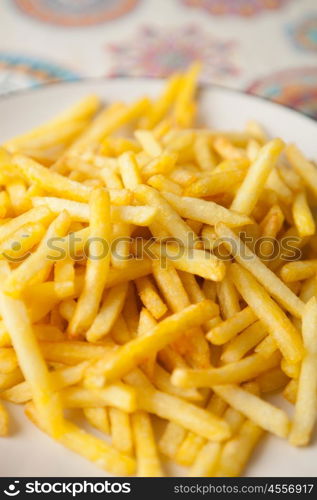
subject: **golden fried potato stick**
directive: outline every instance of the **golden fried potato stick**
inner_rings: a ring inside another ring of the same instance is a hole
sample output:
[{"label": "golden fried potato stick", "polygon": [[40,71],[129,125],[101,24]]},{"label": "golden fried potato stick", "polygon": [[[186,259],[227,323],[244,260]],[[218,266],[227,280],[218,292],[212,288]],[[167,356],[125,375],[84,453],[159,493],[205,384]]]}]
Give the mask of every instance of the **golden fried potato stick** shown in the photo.
[{"label": "golden fried potato stick", "polygon": [[268,393],[277,391],[285,388],[285,387],[289,381],[289,379],[282,370],[278,367],[277,367],[261,375],[256,378],[261,393]]},{"label": "golden fried potato stick", "polygon": [[315,234],[315,223],[313,215],[308,204],[307,198],[305,192],[303,191],[296,194],[293,204],[292,209],[293,216],[295,225],[301,237],[310,236]]},{"label": "golden fried potato stick", "polygon": [[[173,193],[177,195],[181,195],[182,193],[182,189],[180,185],[165,177],[161,174],[155,174],[148,178],[147,183],[150,186],[156,189],[161,192]],[[143,168],[143,172],[144,174],[144,170]]]},{"label": "golden fried potato stick", "polygon": [[[140,312],[138,325],[137,328],[137,336],[148,335],[157,324],[157,322],[153,316],[149,311],[149,310],[143,307]],[[155,366],[156,358],[157,354],[152,354],[142,363],[141,368],[149,377],[153,377],[153,374]],[[129,341],[131,336],[129,336]]]},{"label": "golden fried potato stick", "polygon": [[225,160],[231,160],[245,158],[246,156],[245,152],[241,149],[233,145],[229,139],[223,136],[219,135],[219,136],[215,137],[212,143],[213,148],[216,152],[221,157]]},{"label": "golden fried potato stick", "polygon": [[107,387],[93,391],[80,387],[67,387],[60,391],[61,400],[65,408],[74,408],[101,407],[108,406],[117,408],[125,412],[132,412],[136,410],[136,397],[134,389],[130,386],[120,383],[108,385]]},{"label": "golden fried potato stick", "polygon": [[217,235],[222,239],[224,244],[230,252],[233,252],[235,260],[255,277],[270,294],[273,297],[277,300],[289,311],[297,317],[301,317],[304,305],[302,301],[265,265],[256,254],[252,252],[247,245],[242,242],[241,238],[232,230],[224,224],[217,224],[216,229]]},{"label": "golden fried potato stick", "polygon": [[149,186],[142,184],[137,187],[134,191],[135,196],[139,202],[147,204],[157,209],[156,221],[160,223],[163,228],[168,231],[170,235],[178,239],[185,247],[191,246],[194,244],[190,240],[189,235],[192,235],[192,239],[194,242],[197,237],[193,232],[193,231],[163,197],[157,190]]},{"label": "golden fried potato stick", "polygon": [[0,258],[4,258],[10,262],[17,263],[15,262],[20,262],[27,256],[29,251],[36,245],[41,241],[45,233],[45,227],[42,223],[32,222],[25,225],[12,234],[5,240],[0,244]]},{"label": "golden fried potato stick", "polygon": [[0,239],[1,243],[4,242],[15,233],[20,230],[28,224],[33,224],[38,223],[42,224],[46,226],[51,222],[54,217],[53,213],[46,207],[36,207],[22,214],[15,218],[11,219],[0,226]]},{"label": "golden fried potato stick", "polygon": [[254,350],[256,353],[260,353],[263,357],[267,358],[271,356],[277,349],[277,343],[273,337],[273,335],[267,335],[264,339],[264,340],[259,343],[255,348]]},{"label": "golden fried potato stick", "polygon": [[68,341],[70,340],[59,341],[53,340],[55,341],[40,341],[39,345],[43,356],[47,361],[61,363],[69,366],[76,365],[84,361],[92,361],[103,357],[112,352],[115,346],[114,342],[110,340],[101,344],[94,344],[82,341]]},{"label": "golden fried potato stick", "polygon": [[207,135],[202,135],[198,134],[195,140],[194,145],[194,152],[197,163],[202,170],[210,172],[216,167],[217,161],[216,156],[210,146]]},{"label": "golden fried potato stick", "polygon": [[148,374],[149,377],[154,386],[159,390],[166,393],[171,394],[189,401],[203,401],[203,396],[199,391],[194,388],[183,388],[175,386],[172,382],[170,373],[169,373],[163,368],[159,364],[155,364],[153,370],[153,374]]},{"label": "golden fried potato stick", "polygon": [[176,73],[170,77],[162,93],[154,102],[150,107],[147,113],[147,115],[142,118],[142,126],[151,129],[155,126],[162,120],[163,120],[173,103],[177,95],[180,90],[182,83],[182,75]]},{"label": "golden fried potato stick", "polygon": [[[40,206],[46,206],[55,214],[57,214],[64,210],[68,212],[73,219],[82,222],[89,222],[90,216],[90,212],[88,204],[60,198],[52,197],[33,197],[32,202],[35,207]],[[156,209],[148,206],[138,206],[124,205],[122,206],[111,206],[110,212],[111,216],[111,221],[115,223],[136,224],[134,225],[146,226],[150,224],[154,219],[156,215]]]},{"label": "golden fried potato stick", "polygon": [[163,151],[162,147],[152,131],[139,129],[134,132],[134,135],[144,151],[148,155],[153,158],[157,157],[161,155]]},{"label": "golden fried potato stick", "polygon": [[249,306],[247,306],[233,316],[215,326],[207,333],[206,337],[212,344],[217,345],[221,345],[225,344],[233,338],[239,333],[257,320],[257,316]]},{"label": "golden fried potato stick", "polygon": [[225,363],[231,363],[239,360],[244,357],[246,353],[250,351],[266,337],[267,333],[264,327],[260,321],[256,321],[256,322],[247,327],[242,333],[235,337],[224,346],[221,356],[221,360]]},{"label": "golden fried potato stick", "polygon": [[185,437],[187,431],[183,427],[172,421],[169,421],[166,426],[164,431],[159,441],[158,446],[161,453],[173,460],[178,449]]},{"label": "golden fried potato stick", "polygon": [[[68,420],[66,420],[64,426],[64,431],[57,440],[69,449],[89,460],[96,464],[100,468],[106,471],[114,474],[125,475],[133,474],[135,470],[135,461],[130,457],[119,452],[104,441],[86,432]],[[43,431],[46,432],[44,423],[32,403],[28,403],[25,408],[25,412],[28,418],[38,427]]]},{"label": "golden fried potato stick", "polygon": [[224,444],[220,454],[219,461],[213,471],[216,477],[236,477],[242,474],[246,464],[253,450],[260,439],[263,435],[263,430],[258,426],[248,419],[242,425],[237,435]]},{"label": "golden fried potato stick", "polygon": [[214,386],[213,388],[215,392],[225,400],[228,404],[251,420],[260,427],[280,437],[287,437],[290,429],[290,422],[285,412],[256,396],[237,386],[228,384],[229,385]]},{"label": "golden fried potato stick", "polygon": [[85,417],[88,423],[93,427],[105,434],[110,434],[110,428],[109,417],[107,408],[103,408],[84,408],[83,411]]},{"label": "golden fried potato stick", "polygon": [[142,178],[140,173],[139,168],[135,155],[131,152],[126,152],[121,155],[118,159],[118,166],[124,187],[133,191],[138,185],[142,184]]},{"label": "golden fried potato stick", "polygon": [[[54,390],[51,378],[46,364],[41,353],[24,304],[21,300],[12,298],[6,295],[2,289],[0,292],[0,311],[7,330],[10,335],[21,369],[26,379],[30,385],[34,402],[43,422],[43,425],[47,431],[55,437],[59,435],[63,432],[64,421],[62,411],[62,407],[58,395]],[[9,268],[7,262],[1,262],[0,271],[1,283],[5,280],[9,274]]]},{"label": "golden fried potato stick", "polygon": [[0,373],[0,391],[4,391],[18,384],[23,381],[23,375],[20,369],[21,368],[18,368],[12,372],[5,374]]},{"label": "golden fried potato stick", "polygon": [[195,276],[192,274],[182,271],[178,271],[178,276],[179,276],[187,294],[192,304],[193,303],[197,303],[207,298],[197,282]]},{"label": "golden fried potato stick", "polygon": [[198,248],[184,248],[179,246],[178,244],[170,243],[165,244],[155,243],[150,248],[161,261],[161,266],[164,267],[166,259],[170,261],[176,269],[200,276],[206,279],[217,281],[222,281],[225,275],[226,269],[224,262],[214,255]]},{"label": "golden fried potato stick", "polygon": [[17,151],[24,147],[28,147],[33,140],[42,140],[52,133],[57,131],[61,127],[85,120],[90,119],[93,114],[97,111],[100,105],[100,99],[94,95],[89,95],[74,105],[74,106],[59,114],[56,117],[26,133],[15,137],[5,142],[3,145],[6,149],[12,153]]},{"label": "golden fried potato stick", "polygon": [[244,299],[250,306],[255,314],[260,319],[267,330],[272,336],[276,342],[284,357],[291,362],[296,362],[302,359],[304,351],[301,339],[299,334],[293,325],[282,310],[271,298],[265,290],[255,279],[250,273],[237,264],[233,264],[230,269],[231,276],[240,293]]},{"label": "golden fried potato stick", "polygon": [[149,275],[152,271],[152,261],[146,258],[142,259],[137,259],[131,258],[123,265],[119,268],[111,268],[108,277],[105,287],[108,288],[130,281]]},{"label": "golden fried potato stick", "polygon": [[294,170],[301,178],[308,188],[316,195],[317,193],[317,175],[316,168],[313,163],[312,163],[306,159],[302,152],[293,144],[288,144],[285,150],[285,153],[288,160]]},{"label": "golden fried potato stick", "polygon": [[279,205],[273,205],[269,210],[259,225],[261,230],[261,237],[264,237],[260,248],[261,252],[261,256],[269,259],[274,253],[274,239],[282,228],[285,217]]},{"label": "golden fried potato stick", "polygon": [[146,412],[138,411],[131,415],[132,428],[135,444],[137,463],[137,477],[160,477],[164,476],[158,453],[150,417]]},{"label": "golden fried potato stick", "polygon": [[9,348],[4,347],[0,348],[0,372],[3,373],[9,373],[15,370],[18,366],[18,364],[16,356],[13,350]]},{"label": "golden fried potato stick", "polygon": [[8,435],[9,433],[9,416],[7,411],[4,405],[0,402],[0,437],[4,437]]},{"label": "golden fried potato stick", "polygon": [[253,164],[250,167],[231,205],[231,209],[246,215],[250,215],[258,200],[263,190],[266,181],[270,173],[275,166],[279,156],[285,146],[281,139],[274,139],[262,147],[262,148]]},{"label": "golden fried potato stick", "polygon": [[111,431],[111,437],[112,445],[119,451],[131,457],[133,453],[133,440],[131,422],[129,414],[117,408],[111,407],[109,409],[109,415]]},{"label": "golden fried potato stick", "polygon": [[182,84],[178,94],[175,101],[173,113],[173,118],[177,125],[187,127],[191,125],[192,121],[192,109],[191,109],[194,104],[194,95],[196,91],[197,85],[198,76],[201,70],[201,62],[194,62],[187,71],[182,77]]},{"label": "golden fried potato stick", "polygon": [[123,104],[120,102],[114,103],[102,111],[91,124],[90,126],[75,143],[68,152],[68,155],[76,154],[95,149],[104,139],[124,125],[136,119],[145,112],[149,105],[149,99],[145,97],[138,100],[128,106]]},{"label": "golden fried potato stick", "polygon": [[177,386],[186,388],[187,387],[213,387],[214,385],[225,384],[231,384],[240,383],[254,378],[279,365],[281,357],[279,352],[274,352],[271,358],[265,359],[259,354],[252,354],[238,361],[216,368],[212,368],[203,370],[191,369],[176,369],[172,375],[172,383]]},{"label": "golden fried potato stick", "polygon": [[122,310],[127,293],[128,287],[128,283],[122,283],[111,288],[107,291],[99,311],[90,327],[86,333],[86,337],[89,342],[96,342],[109,333]]},{"label": "golden fried potato stick", "polygon": [[181,217],[188,218],[202,222],[210,225],[214,225],[220,222],[227,224],[230,227],[235,227],[247,225],[252,223],[252,221],[249,217],[230,210],[214,202],[183,196],[179,196],[170,192],[162,192],[162,194],[172,207],[178,212]]},{"label": "golden fried potato stick", "polygon": [[310,259],[306,260],[302,260],[291,262],[285,263],[280,272],[281,277],[285,283],[292,283],[290,282],[305,280],[315,276],[317,272],[317,259]]},{"label": "golden fried potato stick", "polygon": [[[206,443],[206,439],[192,432],[188,432],[185,438],[178,448],[173,457],[178,464],[185,466],[191,466],[195,461],[200,462],[200,450],[205,457],[205,451],[204,453],[203,448]],[[224,414],[227,406],[225,402],[214,393],[211,397],[206,407],[207,411],[208,411],[217,416],[221,418]],[[210,462],[212,462],[212,453],[210,456]]]},{"label": "golden fried potato stick", "polygon": [[[222,193],[233,192],[235,187],[243,180],[246,174],[245,168],[248,164],[248,160],[239,160],[240,168],[233,165],[230,170],[218,170],[214,169],[212,173],[200,178],[196,180],[192,178],[188,180],[188,184],[185,188],[184,195],[188,197],[193,197],[200,198],[210,196],[214,196]],[[232,211],[235,210],[232,206]]]},{"label": "golden fried potato stick", "polygon": [[154,317],[156,319],[162,318],[167,311],[167,307],[159,295],[154,285],[148,277],[141,277],[143,278],[138,278],[135,282],[141,300],[144,305]]},{"label": "golden fried potato stick", "polygon": [[298,385],[297,396],[295,406],[295,414],[289,439],[291,444],[298,446],[306,445],[310,440],[316,420],[317,408],[317,305],[316,298],[313,296],[305,306],[305,309],[302,322],[302,329],[304,344],[306,352],[301,365]]},{"label": "golden fried potato stick", "polygon": [[230,435],[229,427],[223,420],[201,408],[174,396],[147,388],[142,388],[138,387],[136,390],[138,407],[141,409],[173,422],[187,429],[192,431],[201,436],[214,441],[221,441],[227,439]]},{"label": "golden fried potato stick", "polygon": [[294,405],[295,405],[297,399],[298,385],[298,380],[296,379],[291,379],[285,388],[283,392],[283,397],[289,402]]},{"label": "golden fried potato stick", "polygon": [[47,277],[55,261],[60,258],[59,252],[54,253],[54,247],[52,247],[52,242],[60,240],[67,232],[71,223],[71,220],[67,212],[62,212],[51,224],[42,240],[36,250],[18,267],[10,273],[4,285],[5,294],[6,293],[15,298],[19,297],[28,285],[33,282],[39,280],[41,283],[42,279],[39,276]]},{"label": "golden fried potato stick", "polygon": [[230,277],[231,276],[226,275],[222,281],[217,284],[217,296],[219,303],[221,312],[224,319],[228,319],[232,317],[236,314],[241,310],[239,300],[239,295]]},{"label": "golden fried potato stick", "polygon": [[203,446],[189,471],[189,477],[214,477],[214,471],[219,459],[221,451],[221,444],[210,441]]},{"label": "golden fried potato stick", "polygon": [[85,330],[91,326],[96,316],[109,271],[110,259],[110,240],[111,236],[110,213],[110,203],[109,196],[106,190],[102,189],[98,189],[92,193],[90,201],[90,235],[89,256],[87,263],[84,286],[83,290],[78,300],[74,315],[71,320],[68,327],[68,331],[71,337],[81,335]]},{"label": "golden fried potato stick", "polygon": [[[79,383],[83,378],[85,370],[89,364],[88,360],[73,366],[64,368],[51,372],[52,385],[54,390],[58,391],[66,387]],[[6,400],[16,404],[24,403],[32,399],[32,392],[29,384],[27,381],[23,381],[7,389],[1,393],[1,397]]]},{"label": "golden fried potato stick", "polygon": [[17,155],[13,157],[14,166],[15,164],[21,173],[29,182],[38,184],[43,190],[52,194],[73,200],[83,202],[88,202],[93,189],[81,183],[72,180],[56,172],[50,170],[44,167],[39,163],[25,156]]}]

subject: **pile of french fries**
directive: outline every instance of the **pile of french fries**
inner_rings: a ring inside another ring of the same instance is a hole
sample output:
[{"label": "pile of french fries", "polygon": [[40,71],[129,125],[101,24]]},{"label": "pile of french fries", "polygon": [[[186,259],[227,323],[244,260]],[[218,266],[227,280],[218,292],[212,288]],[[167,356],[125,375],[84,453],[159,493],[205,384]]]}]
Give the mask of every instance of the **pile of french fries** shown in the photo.
[{"label": "pile of french fries", "polygon": [[[129,105],[119,101],[103,107],[98,97],[91,95],[44,125],[5,142],[0,149],[0,427],[0,435],[7,436],[10,428],[10,403],[24,405],[26,416],[42,431],[111,474],[163,477],[166,458],[186,468],[190,476],[241,476],[254,449],[267,431],[299,447],[310,443],[317,412],[317,240],[314,216],[317,192],[317,169],[295,145],[269,138],[260,125],[251,120],[242,131],[216,131],[196,122],[196,90],[200,64],[195,64],[185,73],[170,77],[161,95],[154,99],[144,97]],[[290,402],[291,416],[268,400],[273,392]],[[73,409],[80,411],[83,425],[72,422]]]}]

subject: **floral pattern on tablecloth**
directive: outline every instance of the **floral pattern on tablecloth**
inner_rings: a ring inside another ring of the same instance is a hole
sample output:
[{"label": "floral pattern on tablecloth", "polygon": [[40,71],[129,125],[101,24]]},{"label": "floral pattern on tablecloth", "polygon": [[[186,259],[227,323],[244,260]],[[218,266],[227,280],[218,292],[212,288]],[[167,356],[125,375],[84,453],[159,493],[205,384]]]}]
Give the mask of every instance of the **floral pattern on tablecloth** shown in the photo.
[{"label": "floral pattern on tablecloth", "polygon": [[309,51],[313,52],[317,54],[317,10],[316,12],[306,16],[298,22],[288,27],[288,32],[293,43],[295,47],[305,51]]},{"label": "floral pattern on tablecloth", "polygon": [[164,77],[176,70],[183,70],[193,61],[199,59],[202,63],[201,82],[215,83],[239,90],[251,92],[293,107],[317,118],[316,104],[317,72],[317,0],[0,0],[0,94],[38,85],[46,82],[90,77],[97,78],[120,76]]},{"label": "floral pattern on tablecloth", "polygon": [[0,93],[12,92],[18,90],[24,90],[31,87],[37,87],[43,84],[54,83],[60,81],[74,81],[79,79],[79,75],[72,71],[50,62],[44,61],[19,54],[4,53],[0,52]]},{"label": "floral pattern on tablecloth", "polygon": [[192,63],[198,60],[202,61],[202,71],[201,80],[207,82],[223,80],[228,76],[233,77],[238,74],[239,70],[233,59],[233,55],[237,45],[234,40],[226,39],[221,39],[205,32],[198,25],[189,25],[178,29],[158,28],[151,26],[146,26],[140,29],[136,36],[116,44],[111,44],[106,48],[111,53],[113,64],[110,70],[110,76],[138,76],[165,77],[176,71],[185,69]]},{"label": "floral pattern on tablecloth", "polygon": [[52,0],[13,0],[17,7],[24,13],[41,21],[64,26],[89,26],[113,20],[127,13],[136,6],[139,0]]},{"label": "floral pattern on tablecloth", "polygon": [[186,6],[203,9],[213,15],[236,15],[244,17],[249,17],[254,16],[266,11],[271,11],[279,9],[292,0],[179,0]]},{"label": "floral pattern on tablecloth", "polygon": [[249,93],[262,96],[284,105],[296,109],[317,119],[317,67],[303,67],[301,68],[295,68],[274,73],[256,81],[247,89]]}]

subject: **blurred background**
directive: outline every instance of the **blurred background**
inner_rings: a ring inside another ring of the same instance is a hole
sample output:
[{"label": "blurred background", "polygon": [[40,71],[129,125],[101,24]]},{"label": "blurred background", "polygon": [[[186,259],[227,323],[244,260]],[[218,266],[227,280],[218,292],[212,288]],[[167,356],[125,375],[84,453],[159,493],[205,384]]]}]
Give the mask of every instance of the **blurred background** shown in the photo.
[{"label": "blurred background", "polygon": [[317,0],[0,0],[0,94],[2,94],[61,80],[74,80],[90,77],[127,77],[132,76],[163,77],[178,69],[184,69],[193,61],[199,59],[203,64],[202,82],[219,84],[262,96],[295,108],[317,119]]}]

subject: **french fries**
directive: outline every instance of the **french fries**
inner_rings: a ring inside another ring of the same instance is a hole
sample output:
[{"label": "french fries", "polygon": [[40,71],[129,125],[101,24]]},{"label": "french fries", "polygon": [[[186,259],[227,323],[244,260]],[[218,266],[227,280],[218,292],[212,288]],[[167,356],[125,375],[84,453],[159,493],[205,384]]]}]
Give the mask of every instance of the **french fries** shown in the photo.
[{"label": "french fries", "polygon": [[241,475],[249,457],[257,443],[263,434],[263,430],[251,421],[250,420],[246,420],[239,431],[237,436],[228,441],[222,448],[219,460],[213,472],[216,477],[235,477]]},{"label": "french fries", "polygon": [[317,307],[316,298],[314,297],[306,304],[303,319],[303,335],[304,345],[306,349],[306,353],[302,363],[298,384],[297,396],[295,406],[295,415],[289,439],[292,444],[297,446],[304,445],[308,443],[313,430],[314,424],[316,422],[317,404],[317,311]]},{"label": "french fries", "polygon": [[9,416],[5,407],[0,402],[0,436],[7,436],[9,433]]},{"label": "french fries", "polygon": [[[64,421],[62,411],[59,395],[54,391],[48,370],[41,353],[25,307],[24,303],[18,299],[14,299],[8,296],[1,289],[0,294],[0,311],[14,347],[23,373],[31,388],[32,393],[37,410],[43,419],[47,431],[54,436],[57,436],[63,432]],[[3,262],[0,271],[1,281],[7,277],[9,272],[7,263]]]},{"label": "french fries", "polygon": [[221,238],[225,238],[224,243],[228,247],[230,252],[234,247],[234,256],[236,261],[254,275],[257,279],[271,295],[275,298],[288,310],[297,317],[301,317],[303,310],[303,304],[301,300],[271,271],[261,261],[241,240],[232,230],[221,223],[216,226],[216,232]]},{"label": "french fries", "polygon": [[178,239],[187,248],[191,243],[189,238],[189,234],[193,234],[193,239],[196,236],[187,224],[182,219],[178,214],[155,189],[142,184],[135,188],[134,193],[138,201],[149,205],[157,209],[157,222],[172,236]]},{"label": "french fries", "polygon": [[236,362],[230,363],[222,367],[203,370],[194,370],[178,369],[173,372],[172,381],[175,385],[182,387],[212,387],[218,384],[227,384],[240,383],[254,378],[278,365],[280,361],[280,356],[278,353],[274,353],[271,358],[265,359],[258,354],[254,354]]},{"label": "french fries", "polygon": [[110,243],[111,228],[110,223],[110,206],[109,197],[106,191],[99,189],[94,192],[91,196],[90,205],[90,236],[91,240],[85,278],[84,288],[80,296],[72,319],[69,325],[69,334],[74,337],[81,334],[83,330],[91,326],[97,312],[109,270],[110,259],[109,250],[104,253],[104,247],[97,244],[101,242],[109,249]]},{"label": "french fries", "polygon": [[301,360],[304,352],[302,342],[299,334],[285,314],[269,296],[264,289],[251,275],[248,271],[242,269],[238,264],[233,264],[231,268],[232,277],[240,293],[250,305],[257,316],[265,326],[268,332],[271,333],[286,359],[292,362],[296,362]]},{"label": "french fries", "polygon": [[301,237],[314,235],[315,231],[315,224],[314,219],[309,207],[306,196],[304,192],[301,192],[297,194],[293,203],[292,210],[295,225],[297,229],[299,234]]},{"label": "french fries", "polygon": [[[89,222],[90,217],[89,206],[88,204],[70,200],[53,197],[33,197],[32,200],[34,207],[41,206],[46,206],[50,209],[52,213],[57,214],[66,209],[72,219],[82,222]],[[138,207],[127,205],[121,206],[111,206],[111,221],[115,223],[136,224],[134,225],[147,226],[152,222],[156,215],[156,211],[154,208],[146,206],[140,206]],[[111,199],[111,190],[109,193]]]},{"label": "french fries", "polygon": [[188,197],[182,197],[169,192],[162,192],[163,196],[178,213],[183,217],[199,221],[207,224],[214,225],[220,222],[226,223],[229,227],[237,227],[246,225],[251,223],[251,218],[229,210],[211,201],[207,201],[199,199],[195,199]]},{"label": "french fries", "polygon": [[136,409],[135,394],[132,388],[119,383],[110,385],[98,391],[92,392],[84,388],[76,387],[72,387],[66,388],[60,391],[60,394],[62,401],[64,408],[76,408],[97,407],[112,406],[126,412],[131,412]]},{"label": "french fries", "polygon": [[246,353],[259,344],[261,340],[265,338],[267,334],[264,327],[260,321],[257,321],[248,327],[239,335],[235,337],[230,341],[228,342],[224,348],[221,356],[221,360],[226,363],[229,363],[240,360]]},{"label": "french fries", "polygon": [[136,280],[136,284],[138,291],[140,297],[144,305],[154,317],[154,318],[158,319],[163,316],[167,311],[167,307],[162,300],[156,290],[154,286],[148,277],[144,277]]},{"label": "french fries", "polygon": [[96,316],[92,324],[85,335],[90,342],[96,342],[109,333],[122,310],[126,296],[128,287],[126,282],[113,287],[107,292],[99,312]]},{"label": "french fries", "polygon": [[121,452],[127,455],[132,455],[133,447],[133,443],[132,430],[130,420],[130,416],[125,412],[120,409],[114,408],[109,408],[109,415],[112,441],[112,445]]},{"label": "french fries", "polygon": [[[125,475],[134,473],[135,469],[135,463],[134,459],[119,452],[104,441],[86,432],[70,421],[66,421],[65,425],[65,429],[59,440],[64,446],[88,459],[104,470],[117,474]],[[39,417],[32,403],[26,405],[26,415],[42,430],[46,432],[45,426]]]},{"label": "french fries", "polygon": [[140,408],[156,415],[162,418],[170,420],[188,430],[192,430],[197,434],[208,439],[218,441],[222,441],[230,436],[230,431],[228,426],[223,420],[192,404],[174,396],[147,388],[137,388],[137,401]]},{"label": "french fries", "polygon": [[190,329],[203,323],[209,319],[213,314],[213,306],[211,302],[206,300],[197,304],[189,306],[182,311],[167,318],[158,324],[152,331],[150,335],[135,338],[134,340],[114,352],[112,357],[100,360],[87,371],[86,383],[93,387],[100,387],[107,381],[116,380],[131,370],[141,361],[147,356],[160,350],[172,341],[177,339],[183,333],[183,329]]},{"label": "french fries", "polygon": [[[195,128],[197,105],[195,98],[200,64],[196,63],[184,74],[174,74],[159,97],[142,97],[129,104],[118,101],[103,106],[98,96],[89,96],[41,126],[5,142],[0,150],[0,400],[24,406],[28,419],[58,442],[112,474],[163,477],[160,453],[188,470],[192,477],[235,477],[243,474],[254,449],[266,431],[299,447],[311,443],[317,408],[317,243],[314,198],[317,194],[317,167],[297,148],[269,135],[258,122],[250,121],[242,131],[211,130],[203,125]],[[265,398],[277,392],[295,406],[292,418]],[[0,402],[0,436],[7,436],[10,430],[10,415]],[[101,433],[99,439],[71,421],[73,414],[80,412],[87,425]],[[156,427],[158,419],[164,426],[162,434]]]},{"label": "french fries", "polygon": [[54,250],[50,248],[50,242],[55,238],[60,238],[65,235],[71,222],[70,218],[66,212],[62,212],[50,225],[43,239],[35,252],[31,255],[16,269],[9,275],[4,287],[6,293],[15,298],[19,297],[25,288],[42,273],[44,277],[48,276],[55,259],[58,258],[58,255],[54,257]]},{"label": "french fries", "polygon": [[110,434],[110,428],[109,417],[107,408],[98,407],[96,408],[84,408],[83,411],[85,417],[87,421],[90,425],[106,435]]},{"label": "french fries", "polygon": [[135,442],[137,463],[137,475],[140,477],[160,477],[164,475],[162,470],[153,432],[151,421],[149,416],[146,412],[138,411],[131,416],[133,433]]},{"label": "french fries", "polygon": [[260,427],[281,437],[287,437],[290,429],[290,422],[285,412],[254,395],[242,389],[237,386],[228,384],[229,385],[214,386],[213,388],[216,393],[224,399],[227,403],[240,412]]},{"label": "french fries", "polygon": [[212,343],[216,345],[221,345],[226,343],[234,337],[240,332],[256,321],[257,317],[249,306],[240,311],[235,314],[235,315],[223,322],[217,325],[209,331],[207,335],[207,339]]},{"label": "french fries", "polygon": [[252,211],[263,190],[266,181],[284,147],[284,143],[279,139],[275,139],[263,146],[254,162],[250,167],[247,174],[242,183],[231,205],[231,209],[246,215],[249,215]]}]

